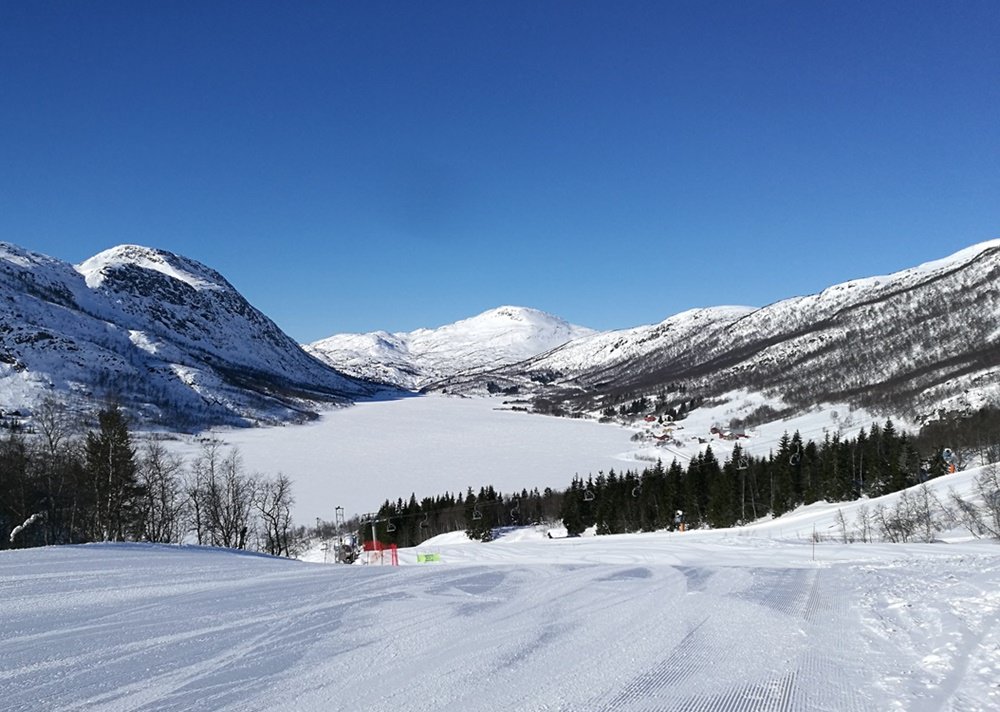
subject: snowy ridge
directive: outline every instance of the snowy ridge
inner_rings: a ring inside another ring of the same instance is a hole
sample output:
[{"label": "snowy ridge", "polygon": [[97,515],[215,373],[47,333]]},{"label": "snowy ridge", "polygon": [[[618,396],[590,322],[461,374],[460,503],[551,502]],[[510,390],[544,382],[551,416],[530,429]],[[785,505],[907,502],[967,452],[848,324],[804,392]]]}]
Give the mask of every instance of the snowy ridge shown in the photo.
[{"label": "snowy ridge", "polygon": [[181,281],[196,289],[222,290],[230,287],[217,272],[186,258],[167,252],[136,245],[121,245],[102,252],[76,266],[77,271],[84,275],[87,285],[94,290],[103,284],[106,274],[118,269],[132,266],[145,270],[158,272],[172,279]]},{"label": "snowy ridge", "polygon": [[743,388],[782,396],[794,408],[806,408],[821,401],[844,402],[906,414],[915,420],[940,410],[964,410],[981,403],[1000,402],[1000,289],[1000,240],[993,240],[961,251],[950,257],[886,276],[856,280],[836,285],[817,294],[787,299],[759,309],[733,307],[687,311],[652,325],[582,337],[528,361],[472,377],[456,377],[439,385],[451,391],[482,392],[490,382],[526,398],[544,397],[576,411],[594,411],[628,398],[655,395],[674,383],[708,397]]},{"label": "snowy ridge", "polygon": [[386,332],[335,335],[306,346],[306,350],[336,368],[350,374],[415,390],[435,381],[461,373],[512,364],[548,351],[574,339],[594,333],[591,329],[574,325],[547,313],[523,307],[503,306],[439,328],[391,334]]},{"label": "snowy ridge", "polygon": [[746,390],[780,398],[794,414],[826,401],[873,409],[919,422],[940,411],[969,411],[1000,399],[1000,239],[894,274],[845,282],[813,295],[790,298],[762,308],[722,307],[689,310],[648,326],[597,333],[537,310],[507,306],[439,328],[392,334],[385,332],[334,336],[302,348],[250,304],[217,272],[191,259],[136,245],[118,246],[74,266],[1,242],[0,250],[0,407],[27,408],[45,391],[95,398],[115,397],[132,405],[142,419],[165,423],[180,416],[186,427],[308,418],[315,402],[342,402],[372,393],[375,386],[358,378],[408,389],[436,389],[477,394],[501,392],[533,402],[544,412],[596,413],[641,396],[661,397],[675,388],[709,398]]},{"label": "snowy ridge", "polygon": [[0,242],[0,406],[28,410],[45,392],[71,399],[116,398],[143,421],[194,429],[215,423],[244,424],[305,418],[321,402],[341,403],[373,392],[372,386],[343,375],[309,356],[271,321],[252,306],[219,274],[195,261],[163,251],[129,245],[105,251],[77,267]]}]

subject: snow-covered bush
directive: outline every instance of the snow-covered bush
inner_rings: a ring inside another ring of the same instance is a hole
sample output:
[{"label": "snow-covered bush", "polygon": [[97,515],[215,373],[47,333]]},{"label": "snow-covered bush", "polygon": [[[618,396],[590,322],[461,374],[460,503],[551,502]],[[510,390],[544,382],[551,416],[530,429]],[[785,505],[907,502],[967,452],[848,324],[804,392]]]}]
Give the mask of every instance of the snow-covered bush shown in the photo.
[{"label": "snow-covered bush", "polygon": [[994,464],[985,467],[975,479],[973,490],[975,496],[971,499],[967,499],[952,491],[949,496],[954,518],[974,536],[1000,539],[1000,465]]},{"label": "snow-covered bush", "polygon": [[914,490],[906,490],[901,493],[895,505],[891,507],[881,504],[875,509],[874,518],[883,539],[896,543],[912,541],[932,542],[937,531],[943,530],[945,517],[945,508],[926,484]]}]

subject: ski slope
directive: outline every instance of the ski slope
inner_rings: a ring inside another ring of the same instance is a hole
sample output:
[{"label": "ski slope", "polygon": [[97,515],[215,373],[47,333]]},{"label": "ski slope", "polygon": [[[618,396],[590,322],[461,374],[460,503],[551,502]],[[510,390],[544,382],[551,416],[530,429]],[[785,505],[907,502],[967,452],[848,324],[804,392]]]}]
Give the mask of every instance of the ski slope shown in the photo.
[{"label": "ski slope", "polygon": [[[400,553],[401,565],[325,565],[191,547],[109,544],[0,552],[1,709],[113,712],[156,710],[435,711],[439,710],[608,711],[984,711],[1000,708],[1000,548],[989,542],[910,545],[850,545],[720,531],[548,539],[542,530],[516,529],[490,544],[472,543],[453,533]],[[441,563],[417,564],[418,553],[438,553]]]}]

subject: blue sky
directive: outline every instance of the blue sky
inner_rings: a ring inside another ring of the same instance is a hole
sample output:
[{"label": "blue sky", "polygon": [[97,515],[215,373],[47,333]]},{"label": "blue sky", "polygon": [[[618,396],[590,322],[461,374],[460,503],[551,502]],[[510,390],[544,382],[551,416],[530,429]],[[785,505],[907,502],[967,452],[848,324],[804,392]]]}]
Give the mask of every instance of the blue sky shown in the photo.
[{"label": "blue sky", "polygon": [[344,331],[401,330],[440,325],[504,304],[532,306],[598,329],[653,323],[686,308],[724,304],[762,305],[849,279],[906,268],[1000,234],[1000,2],[586,2],[184,2],[164,2],[0,2],[0,238],[75,263],[118,243],[139,243],[188,255],[220,271],[255,305],[301,342]]}]

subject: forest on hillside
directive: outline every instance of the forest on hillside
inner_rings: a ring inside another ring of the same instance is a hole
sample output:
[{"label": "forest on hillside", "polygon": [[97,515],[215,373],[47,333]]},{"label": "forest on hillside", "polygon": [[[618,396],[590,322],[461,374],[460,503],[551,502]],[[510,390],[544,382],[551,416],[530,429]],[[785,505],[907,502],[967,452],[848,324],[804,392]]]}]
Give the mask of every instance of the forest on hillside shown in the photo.
[{"label": "forest on hillside", "polygon": [[[640,470],[611,471],[572,478],[565,490],[537,489],[502,494],[489,484],[460,493],[417,499],[415,495],[384,501],[374,519],[377,539],[403,547],[415,545],[438,534],[463,528],[471,538],[488,541],[502,528],[528,524],[562,525],[570,537],[593,527],[597,535],[662,530],[732,527],[783,514],[799,506],[819,501],[842,502],[871,498],[910,488],[966,465],[1000,461],[1000,411],[985,410],[966,420],[931,424],[915,436],[897,430],[891,420],[874,425],[850,439],[828,434],[822,441],[803,440],[799,433],[785,434],[775,451],[762,458],[749,455],[737,444],[730,458],[720,462],[710,446],[688,463],[658,461]],[[907,540],[914,536],[916,513],[900,511],[871,511],[871,520],[858,525],[864,531],[877,529],[884,540]],[[953,511],[960,520],[963,502],[940,503],[936,509]],[[981,485],[985,499],[1000,488],[985,476]],[[367,526],[357,533],[363,540],[372,538]],[[983,528],[970,520],[965,523],[981,534]],[[966,506],[966,520],[974,514]],[[962,458],[974,458],[978,461],[967,463]]]}]

